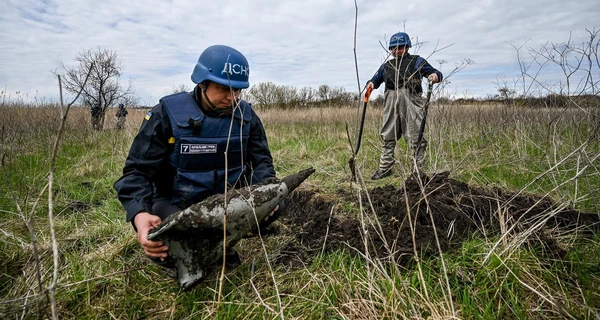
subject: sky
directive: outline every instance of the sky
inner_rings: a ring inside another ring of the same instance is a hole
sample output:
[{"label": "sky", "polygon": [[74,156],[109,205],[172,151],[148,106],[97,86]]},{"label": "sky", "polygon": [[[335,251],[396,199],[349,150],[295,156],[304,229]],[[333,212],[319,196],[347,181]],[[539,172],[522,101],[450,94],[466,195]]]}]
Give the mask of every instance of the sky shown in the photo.
[{"label": "sky", "polygon": [[[387,57],[385,48],[392,34],[403,30],[410,35],[413,45],[410,52],[425,57],[431,65],[443,72],[448,81],[436,94],[452,97],[483,97],[498,93],[499,84],[518,89],[523,87],[519,62],[532,62],[532,52],[553,44],[560,46],[570,39],[572,47],[590,40],[589,30],[600,30],[600,6],[597,0],[581,0],[574,2],[555,0],[431,0],[427,1],[383,0],[172,0],[102,0],[0,0],[0,100],[57,101],[59,93],[56,74],[61,74],[63,64],[74,65],[77,55],[88,49],[108,49],[116,52],[123,67],[120,82],[125,86],[132,80],[132,87],[141,105],[152,105],[179,86],[193,87],[190,76],[200,54],[206,47],[216,44],[228,45],[242,52],[250,63],[250,85],[265,82],[299,88],[325,85],[344,88],[350,92],[359,92]],[[566,78],[560,69],[549,63],[537,74],[539,67],[535,63],[527,70],[543,83],[556,83]],[[451,75],[452,70],[464,63],[466,58],[470,63]]]}]

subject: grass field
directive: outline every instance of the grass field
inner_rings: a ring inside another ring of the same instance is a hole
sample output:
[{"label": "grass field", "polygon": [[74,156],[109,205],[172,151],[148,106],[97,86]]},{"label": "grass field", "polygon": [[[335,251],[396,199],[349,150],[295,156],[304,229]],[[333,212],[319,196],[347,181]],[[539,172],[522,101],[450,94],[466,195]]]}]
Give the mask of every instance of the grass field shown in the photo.
[{"label": "grass field", "polygon": [[[87,108],[70,109],[58,149],[52,185],[52,225],[49,219],[48,183],[53,149],[61,121],[60,109],[49,105],[36,108],[2,104],[0,122],[1,169],[0,190],[0,319],[50,318],[52,310],[62,319],[432,319],[444,318],[479,319],[600,319],[600,232],[587,233],[550,228],[535,232],[521,228],[505,230],[503,237],[482,229],[467,236],[458,248],[435,255],[418,257],[405,265],[363,254],[349,247],[321,254],[304,266],[289,267],[275,262],[290,234],[243,240],[237,247],[245,263],[226,276],[221,292],[217,274],[189,292],[184,292],[156,266],[147,262],[111,185],[120,177],[128,149],[147,110],[130,109],[125,131],[114,130],[116,110],[109,111],[103,132],[92,131]],[[431,105],[426,136],[428,140],[428,173],[450,171],[450,177],[478,188],[496,188],[544,197],[569,208],[600,216],[600,108],[530,108],[500,105]],[[389,186],[400,187],[410,174],[410,152],[402,140],[397,148],[397,162],[393,177],[376,181],[369,180],[378,163],[380,142],[378,133],[383,110],[368,109],[361,150],[356,159],[365,182],[352,183],[347,161],[352,156],[345,126],[354,136],[359,111],[356,107],[285,110],[257,110],[266,129],[278,176],[282,177],[312,166],[317,170],[298,190],[309,191],[339,217],[376,215],[363,195]],[[538,250],[539,235],[552,239],[561,257]],[[54,302],[47,294],[55,278]],[[353,201],[339,195],[344,192],[357,195]],[[58,254],[53,254],[53,230]],[[279,221],[279,230],[287,230]]]}]

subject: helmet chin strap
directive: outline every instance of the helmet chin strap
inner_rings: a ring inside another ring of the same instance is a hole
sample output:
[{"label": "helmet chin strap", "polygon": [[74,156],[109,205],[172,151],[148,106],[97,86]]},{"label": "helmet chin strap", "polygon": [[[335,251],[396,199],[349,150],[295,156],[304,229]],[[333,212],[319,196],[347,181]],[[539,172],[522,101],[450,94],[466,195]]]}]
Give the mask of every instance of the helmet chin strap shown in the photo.
[{"label": "helmet chin strap", "polygon": [[218,115],[219,116],[228,116],[232,114],[233,112],[233,106],[228,107],[224,108],[220,108],[213,104],[206,94],[207,86],[203,85],[202,84],[201,89],[202,93],[206,102],[208,106],[206,106],[209,110],[209,111],[214,113]]}]

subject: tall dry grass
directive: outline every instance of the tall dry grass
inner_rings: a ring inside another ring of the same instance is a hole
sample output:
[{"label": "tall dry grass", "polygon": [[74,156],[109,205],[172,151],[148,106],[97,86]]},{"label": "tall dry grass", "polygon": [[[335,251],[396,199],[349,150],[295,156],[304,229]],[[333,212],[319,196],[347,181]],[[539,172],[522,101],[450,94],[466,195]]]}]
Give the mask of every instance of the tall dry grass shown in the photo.
[{"label": "tall dry grass", "polygon": [[[111,187],[119,176],[131,142],[148,110],[130,108],[125,131],[113,130],[117,118],[109,111],[104,131],[92,131],[87,108],[75,108],[70,111],[57,166],[56,226],[61,254],[57,298],[59,313],[63,318],[249,318],[272,318],[283,314],[289,318],[376,318],[399,319],[430,318],[535,318],[541,311],[545,318],[562,318],[573,315],[592,320],[600,308],[589,284],[600,284],[597,273],[591,264],[598,249],[598,238],[582,246],[574,235],[551,230],[547,232],[576,257],[566,262],[546,260],[529,247],[538,229],[509,231],[510,225],[506,225],[504,239],[483,234],[466,242],[460,251],[422,260],[413,268],[401,268],[372,257],[337,253],[321,256],[312,264],[298,270],[277,269],[271,273],[263,261],[273,257],[260,255],[251,257],[252,272],[238,271],[227,276],[222,304],[216,305],[216,282],[210,280],[203,288],[190,293],[182,293],[143,257],[130,226],[124,222],[124,213]],[[432,104],[427,128],[429,168],[431,172],[449,170],[453,177],[482,187],[495,186],[547,195],[556,201],[599,213],[599,142],[597,138],[598,109],[531,109],[500,105],[442,105]],[[57,107],[23,108],[1,106],[3,169],[2,182],[9,181],[16,192],[12,194],[3,185],[0,237],[0,259],[6,262],[0,282],[0,315],[8,317],[35,317],[38,303],[44,299],[36,283],[36,263],[42,267],[42,283],[46,284],[52,267],[49,237],[43,199],[35,208],[33,203],[43,188],[51,140],[55,135],[61,115]],[[318,171],[304,184],[332,203],[332,215],[363,215],[365,221],[377,221],[366,198],[359,198],[353,203],[339,202],[338,190],[370,190],[377,186],[400,185],[410,172],[410,151],[401,140],[397,152],[396,175],[382,181],[369,181],[369,175],[377,166],[380,145],[379,132],[382,110],[369,107],[365,123],[363,146],[357,160],[364,184],[352,184],[348,164],[361,106],[291,110],[257,109],[265,126],[279,177],[313,165]],[[268,252],[277,252],[285,242],[281,237],[262,238]],[[31,221],[36,239],[31,238],[23,221]],[[248,242],[242,252],[263,252]],[[41,260],[32,259],[34,240]],[[15,203],[27,214],[21,217],[16,214]],[[348,142],[346,124],[352,137]],[[586,273],[588,278],[574,275]]]}]

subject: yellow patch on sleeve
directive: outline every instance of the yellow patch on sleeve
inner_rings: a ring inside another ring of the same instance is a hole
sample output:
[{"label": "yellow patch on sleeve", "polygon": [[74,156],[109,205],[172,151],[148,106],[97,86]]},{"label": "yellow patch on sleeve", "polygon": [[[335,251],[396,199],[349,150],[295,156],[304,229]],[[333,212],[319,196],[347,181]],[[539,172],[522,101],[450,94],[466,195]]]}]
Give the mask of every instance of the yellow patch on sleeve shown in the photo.
[{"label": "yellow patch on sleeve", "polygon": [[168,141],[169,144],[174,144],[175,142],[175,138],[174,137],[170,137]]},{"label": "yellow patch on sleeve", "polygon": [[150,119],[152,115],[152,112],[148,112],[148,113],[145,117],[145,119],[146,121]]}]

